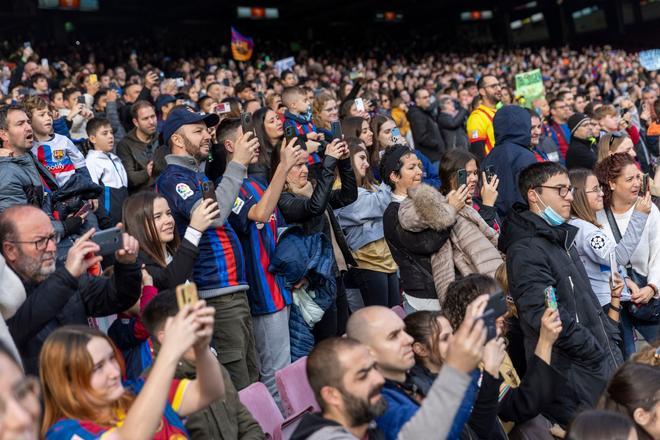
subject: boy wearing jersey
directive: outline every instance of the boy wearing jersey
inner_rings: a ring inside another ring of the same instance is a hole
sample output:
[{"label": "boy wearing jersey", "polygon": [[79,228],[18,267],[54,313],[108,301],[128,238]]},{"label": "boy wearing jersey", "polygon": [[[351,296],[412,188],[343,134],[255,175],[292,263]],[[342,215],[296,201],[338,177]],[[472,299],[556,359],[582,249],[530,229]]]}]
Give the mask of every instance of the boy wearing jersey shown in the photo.
[{"label": "boy wearing jersey", "polygon": [[492,75],[486,75],[477,82],[478,89],[482,102],[469,116],[467,122],[467,133],[470,145],[468,150],[481,161],[491,151],[495,144],[495,138],[493,126],[493,119],[497,109],[496,107],[502,98],[500,81]]},{"label": "boy wearing jersey", "polygon": [[[199,246],[199,254],[195,263],[193,278],[198,288],[199,297],[216,309],[213,343],[218,349],[218,357],[229,373],[236,388],[240,390],[258,379],[252,323],[247,295],[248,286],[242,249],[238,236],[227,220],[246,174],[248,164],[254,157],[258,148],[258,142],[251,132],[237,139],[233,161],[228,163],[221,181],[215,192],[220,214],[207,230],[203,231]],[[220,118],[214,113],[204,115],[181,108],[172,111],[163,127],[163,140],[172,153],[166,156],[167,166],[158,179],[156,185],[157,191],[168,201],[179,235],[183,236],[189,224],[191,212],[202,202],[202,187],[208,180],[200,166],[209,156],[211,140],[208,128],[218,124]]]},{"label": "boy wearing jersey", "polygon": [[26,104],[34,133],[34,140],[32,152],[40,163],[46,167],[55,178],[60,188],[79,170],[87,174],[85,159],[82,154],[69,138],[53,132],[53,120],[47,102],[41,98],[36,97]]},{"label": "boy wearing jersey", "polygon": [[[272,176],[270,184],[260,175],[248,176],[243,182],[229,218],[230,223],[239,236],[243,248],[249,287],[248,294],[252,316],[255,340],[260,362],[261,381],[266,385],[273,396],[278,396],[275,384],[275,372],[290,364],[289,306],[292,302],[292,294],[284,282],[268,270],[270,259],[276,248],[278,228],[285,226],[283,218],[277,209],[277,204],[290,169],[300,161],[304,161],[307,155],[299,146],[295,146],[297,140],[293,139],[280,150],[280,161]],[[233,160],[236,141],[243,134],[239,119],[225,119],[218,129],[217,134],[220,149],[224,150],[229,161]],[[251,163],[256,163],[258,159],[257,153]]]}]

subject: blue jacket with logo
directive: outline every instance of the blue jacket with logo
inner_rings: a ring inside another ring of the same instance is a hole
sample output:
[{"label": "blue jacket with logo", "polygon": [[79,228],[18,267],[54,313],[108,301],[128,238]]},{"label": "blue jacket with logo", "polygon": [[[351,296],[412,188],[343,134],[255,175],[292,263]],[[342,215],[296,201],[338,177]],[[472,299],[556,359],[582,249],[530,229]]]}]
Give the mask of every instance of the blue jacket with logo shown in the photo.
[{"label": "blue jacket with logo", "polygon": [[[248,290],[244,258],[239,238],[227,219],[231,210],[236,210],[241,203],[237,199],[238,191],[245,175],[245,168],[232,161],[228,166],[222,182],[216,191],[220,213],[220,217],[203,234],[198,246],[199,252],[193,272],[193,278],[198,288],[200,298],[210,298],[226,294]],[[208,178],[200,169],[192,157],[168,155],[166,159],[168,165],[158,179],[156,186],[158,192],[167,200],[176,224],[179,236],[183,236],[189,224],[191,213],[202,200],[202,182],[208,182]]]}]

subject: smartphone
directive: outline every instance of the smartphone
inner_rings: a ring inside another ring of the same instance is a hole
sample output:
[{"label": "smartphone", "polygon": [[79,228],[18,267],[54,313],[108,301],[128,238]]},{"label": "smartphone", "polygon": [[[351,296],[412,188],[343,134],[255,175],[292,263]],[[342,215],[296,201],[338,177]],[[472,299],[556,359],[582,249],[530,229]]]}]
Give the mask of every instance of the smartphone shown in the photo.
[{"label": "smartphone", "polygon": [[550,310],[556,311],[558,310],[558,306],[556,298],[556,291],[554,287],[552,286],[548,286],[544,291],[544,292],[546,307],[552,309]]},{"label": "smartphone", "polygon": [[397,138],[401,137],[401,133],[399,128],[398,127],[394,127],[391,132],[391,134],[392,138],[396,140]]},{"label": "smartphone", "polygon": [[359,112],[363,112],[365,111],[365,107],[364,102],[362,98],[356,98],[354,102],[355,102],[356,110]]},{"label": "smartphone", "polygon": [[463,185],[467,185],[467,171],[464,169],[459,169],[457,172],[457,187],[459,188]]},{"label": "smartphone", "polygon": [[497,318],[503,316],[508,310],[505,297],[502,291],[500,290],[491,295],[486,306],[484,313],[476,319],[482,319],[487,329],[487,341],[495,338],[497,334],[496,322]]},{"label": "smartphone", "polygon": [[642,184],[640,190],[640,197],[646,196],[647,191],[648,193],[649,187],[649,176],[648,174],[644,174],[642,178]]},{"label": "smartphone", "polygon": [[230,104],[228,103],[220,103],[215,106],[215,113],[220,114],[218,115],[228,113],[231,111]]},{"label": "smartphone", "polygon": [[331,127],[332,139],[337,139],[341,140],[343,137],[341,125],[340,121],[336,121],[331,123]]},{"label": "smartphone", "polygon": [[285,137],[287,141],[287,143],[292,139],[297,136],[295,132],[295,130],[293,126],[290,125],[285,127]]},{"label": "smartphone", "polygon": [[193,305],[199,301],[199,298],[196,283],[185,283],[177,286],[175,290],[179,309],[181,309],[186,305]]},{"label": "smartphone", "polygon": [[240,116],[242,128],[244,134],[252,130],[252,115],[248,112],[242,112]]},{"label": "smartphone", "polygon": [[26,48],[31,48],[31,43],[28,41],[27,41],[23,43],[23,47]]},{"label": "smartphone", "polygon": [[98,82],[98,76],[95,74],[90,74],[89,77],[90,84],[94,84]]},{"label": "smartphone", "polygon": [[93,204],[89,201],[85,201],[82,206],[74,215],[74,216],[81,217],[91,210]]},{"label": "smartphone", "polygon": [[216,202],[217,202],[217,198],[216,196],[214,183],[211,181],[204,181],[201,185],[202,191],[202,195],[203,199],[211,199]]},{"label": "smartphone", "polygon": [[177,89],[185,86],[185,82],[184,79],[179,77],[175,79]]},{"label": "smartphone", "polygon": [[85,99],[83,95],[82,95],[77,98],[77,103],[79,104],[83,104],[84,106],[85,102]]},{"label": "smartphone", "polygon": [[485,172],[486,178],[489,183],[493,177],[496,176],[494,166],[491,165],[491,166],[486,167]]},{"label": "smartphone", "polygon": [[41,66],[45,68],[48,68],[49,66],[49,62],[47,58],[42,58],[41,61]]},{"label": "smartphone", "polygon": [[100,248],[99,255],[107,255],[112,254],[123,247],[123,241],[122,230],[116,227],[96,232],[91,238],[92,241],[99,245]]},{"label": "smartphone", "polygon": [[614,274],[619,272],[618,271],[618,265],[616,259],[616,254],[615,252],[611,252],[609,256],[609,259],[611,271],[611,275],[609,279],[610,290],[614,290]]},{"label": "smartphone", "polygon": [[359,78],[363,78],[364,76],[365,75],[361,72],[357,71],[352,71],[349,75],[350,80],[353,81]]}]

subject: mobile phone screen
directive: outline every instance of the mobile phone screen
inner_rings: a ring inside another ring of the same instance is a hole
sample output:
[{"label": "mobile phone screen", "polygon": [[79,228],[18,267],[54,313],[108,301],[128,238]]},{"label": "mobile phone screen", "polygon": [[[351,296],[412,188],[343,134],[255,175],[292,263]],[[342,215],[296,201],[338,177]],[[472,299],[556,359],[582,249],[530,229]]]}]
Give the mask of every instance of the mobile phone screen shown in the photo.
[{"label": "mobile phone screen", "polygon": [[544,291],[546,306],[552,310],[556,311],[558,308],[557,300],[556,299],[555,288],[551,286],[548,286]]}]

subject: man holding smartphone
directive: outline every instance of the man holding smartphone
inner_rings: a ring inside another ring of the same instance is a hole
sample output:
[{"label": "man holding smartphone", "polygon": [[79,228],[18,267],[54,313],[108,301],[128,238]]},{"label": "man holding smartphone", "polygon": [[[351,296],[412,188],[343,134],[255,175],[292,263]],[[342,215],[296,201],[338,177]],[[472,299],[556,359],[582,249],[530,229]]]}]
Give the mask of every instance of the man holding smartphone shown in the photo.
[{"label": "man holding smartphone", "polygon": [[509,290],[517,307],[527,358],[531,356],[538,339],[542,316],[546,307],[546,290],[553,287],[563,328],[556,343],[551,365],[567,375],[566,386],[559,388],[553,401],[542,412],[565,427],[577,412],[584,407],[593,406],[613,372],[624,360],[617,343],[619,336],[618,323],[610,319],[601,308],[574,243],[579,228],[565,223],[570,219],[573,190],[565,167],[553,162],[534,163],[520,173],[519,189],[529,206],[517,205],[504,223],[499,243],[500,250],[506,253]]},{"label": "man holding smartphone", "polygon": [[[240,188],[247,175],[247,167],[258,152],[258,141],[251,131],[239,137],[234,145],[235,151],[215,192],[220,214],[206,231],[200,231],[199,251],[192,278],[197,285],[199,297],[216,309],[213,344],[218,349],[219,359],[229,372],[236,387],[240,390],[259,378],[250,310],[247,294],[249,288],[246,274],[245,261],[239,238],[227,219],[232,211],[240,210],[237,198]],[[203,115],[180,107],[172,111],[163,127],[163,140],[170,148],[171,154],[166,157],[167,166],[156,182],[157,191],[167,200],[180,235],[183,236],[190,222],[191,213],[203,200],[202,184],[209,180],[200,167],[209,156],[211,137],[207,129],[219,124],[219,116],[214,113]]]},{"label": "man holding smartphone", "polygon": [[47,215],[35,206],[18,205],[5,210],[0,216],[0,241],[1,251],[8,265],[22,279],[28,298],[7,323],[18,348],[27,374],[38,374],[38,360],[41,347],[48,336],[59,327],[65,325],[88,325],[88,317],[101,317],[123,312],[132,306],[139,299],[141,292],[141,273],[137,258],[139,245],[136,239],[124,233],[122,247],[115,253],[114,273],[112,277],[88,275],[87,270],[101,261],[103,257],[94,255],[101,250],[91,239],[95,232],[93,228],[80,237],[69,250],[63,267],[56,267],[55,262],[58,237]]}]

